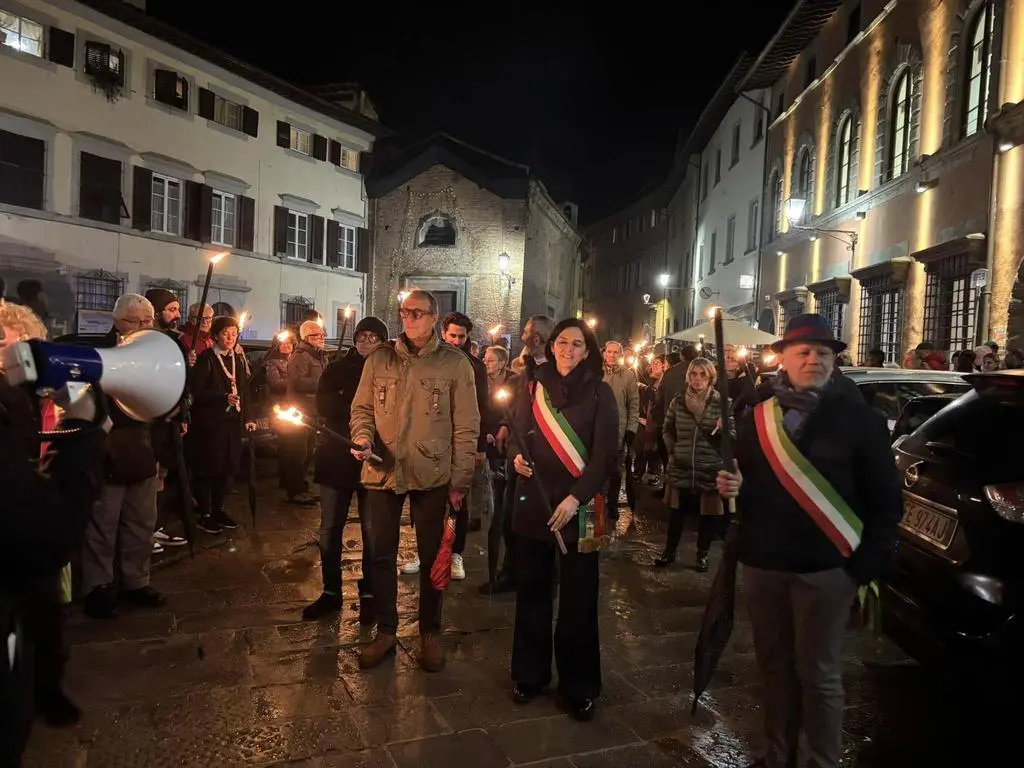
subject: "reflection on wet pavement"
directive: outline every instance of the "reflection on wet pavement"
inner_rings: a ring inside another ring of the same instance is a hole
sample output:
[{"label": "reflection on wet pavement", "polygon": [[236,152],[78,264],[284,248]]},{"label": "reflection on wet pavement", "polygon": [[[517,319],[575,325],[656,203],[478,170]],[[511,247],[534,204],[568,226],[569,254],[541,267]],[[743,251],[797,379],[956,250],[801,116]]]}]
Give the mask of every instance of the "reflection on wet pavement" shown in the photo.
[{"label": "reflection on wet pavement", "polygon": [[[759,698],[750,629],[741,610],[731,644],[698,713],[690,715],[693,650],[711,574],[693,571],[694,541],[684,540],[680,563],[663,571],[650,567],[664,538],[663,510],[648,500],[603,562],[601,618],[605,689],[596,723],[580,724],[568,719],[551,696],[520,707],[511,702],[509,677],[514,597],[480,597],[475,588],[486,577],[485,532],[470,534],[466,555],[467,580],[453,583],[446,604],[448,665],[443,673],[427,676],[417,667],[416,577],[399,577],[400,647],[393,662],[369,673],[358,670],[357,647],[369,635],[358,626],[355,584],[360,566],[359,524],[349,522],[344,559],[346,604],[341,615],[318,623],[300,622],[300,609],[320,593],[315,537],[319,511],[276,505],[276,488],[267,483],[256,529],[240,528],[228,542],[204,535],[194,561],[183,554],[154,573],[154,584],[169,595],[168,606],[156,612],[126,612],[114,621],[92,623],[73,610],[68,688],[86,712],[81,726],[60,732],[38,725],[24,765],[124,767],[269,765],[409,768],[427,766],[577,768],[743,767],[755,757],[759,741]],[[1020,712],[1019,697],[1009,709],[909,661],[889,643],[874,641],[850,630],[844,766],[1006,765],[1005,759],[984,758],[1002,747],[1000,713]],[[404,526],[399,561],[411,559],[414,545],[410,528]],[[239,520],[249,520],[242,494],[231,497]]]}]

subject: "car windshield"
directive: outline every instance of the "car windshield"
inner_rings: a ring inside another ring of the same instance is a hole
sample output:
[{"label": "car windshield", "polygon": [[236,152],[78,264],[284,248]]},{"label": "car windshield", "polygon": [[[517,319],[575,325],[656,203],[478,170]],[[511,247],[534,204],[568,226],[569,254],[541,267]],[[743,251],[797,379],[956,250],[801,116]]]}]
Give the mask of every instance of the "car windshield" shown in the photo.
[{"label": "car windshield", "polygon": [[1012,397],[985,395],[972,392],[956,401],[935,418],[925,423],[902,445],[901,449],[916,456],[949,462],[966,462],[977,468],[984,467],[985,482],[994,483],[1020,480],[1024,474],[1019,452],[1011,448],[1018,436],[1024,433],[1024,397]]}]

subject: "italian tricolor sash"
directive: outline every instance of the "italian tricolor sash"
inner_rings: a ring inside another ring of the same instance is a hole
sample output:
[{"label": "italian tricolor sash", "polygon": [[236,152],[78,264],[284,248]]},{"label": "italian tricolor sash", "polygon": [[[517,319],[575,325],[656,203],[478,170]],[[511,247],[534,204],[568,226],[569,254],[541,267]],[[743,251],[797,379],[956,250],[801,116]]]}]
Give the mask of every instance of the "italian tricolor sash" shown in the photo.
[{"label": "italian tricolor sash", "polygon": [[[540,382],[534,382],[532,410],[536,423],[548,444],[574,478],[580,478],[586,466],[587,452],[583,442],[561,412],[552,405],[549,394]],[[592,509],[596,536],[603,536],[605,532],[603,496],[599,493],[592,502],[581,507],[578,517],[580,540],[586,539],[586,525],[589,513]]]},{"label": "italian tricolor sash", "polygon": [[754,417],[756,430],[761,448],[783,487],[831,540],[844,556],[850,556],[860,543],[863,523],[831,485],[797,448],[783,426],[783,409],[776,397],[755,406]]}]

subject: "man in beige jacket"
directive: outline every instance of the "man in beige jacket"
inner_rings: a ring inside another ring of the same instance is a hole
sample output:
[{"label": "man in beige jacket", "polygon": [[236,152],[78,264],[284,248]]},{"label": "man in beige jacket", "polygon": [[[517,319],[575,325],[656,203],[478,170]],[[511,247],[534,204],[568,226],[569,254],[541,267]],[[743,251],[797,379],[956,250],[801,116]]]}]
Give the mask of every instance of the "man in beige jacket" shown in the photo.
[{"label": "man in beige jacket", "polygon": [[[367,358],[351,408],[351,437],[364,450],[354,449],[352,454],[364,462],[361,481],[367,489],[374,550],[373,576],[377,635],[362,651],[359,665],[365,669],[376,667],[395,650],[397,626],[397,552],[401,514],[406,495],[410,500],[420,562],[419,625],[421,640],[420,667],[429,672],[439,671],[444,665],[444,652],[439,640],[443,593],[433,588],[429,574],[441,541],[448,502],[458,510],[470,487],[474,471],[480,420],[473,369],[464,352],[442,343],[435,329],[438,318],[437,302],[430,292],[415,290],[406,295],[400,310],[404,333],[392,345],[380,345]],[[384,459],[380,464],[368,461],[372,449]]]}]

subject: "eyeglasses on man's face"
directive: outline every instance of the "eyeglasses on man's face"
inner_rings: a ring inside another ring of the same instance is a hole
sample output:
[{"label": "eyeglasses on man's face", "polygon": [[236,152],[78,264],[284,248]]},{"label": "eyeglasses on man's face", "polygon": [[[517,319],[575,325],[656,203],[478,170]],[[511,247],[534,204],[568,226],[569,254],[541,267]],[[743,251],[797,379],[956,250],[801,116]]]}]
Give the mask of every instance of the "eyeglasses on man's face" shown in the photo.
[{"label": "eyeglasses on man's face", "polygon": [[402,320],[413,319],[411,320],[418,321],[427,316],[432,316],[431,311],[417,308],[401,308],[399,311],[399,315]]},{"label": "eyeglasses on man's face", "polygon": [[122,323],[126,326],[134,328],[140,328],[153,326],[154,318],[150,315],[149,317],[135,318],[126,317],[122,318]]},{"label": "eyeglasses on man's face", "polygon": [[319,333],[312,333],[305,335],[305,339],[309,340],[318,339],[326,339],[326,334],[321,332]]},{"label": "eyeglasses on man's face", "polygon": [[355,336],[354,340],[356,344],[375,344],[380,342],[380,338],[375,333],[367,332],[361,332]]}]

